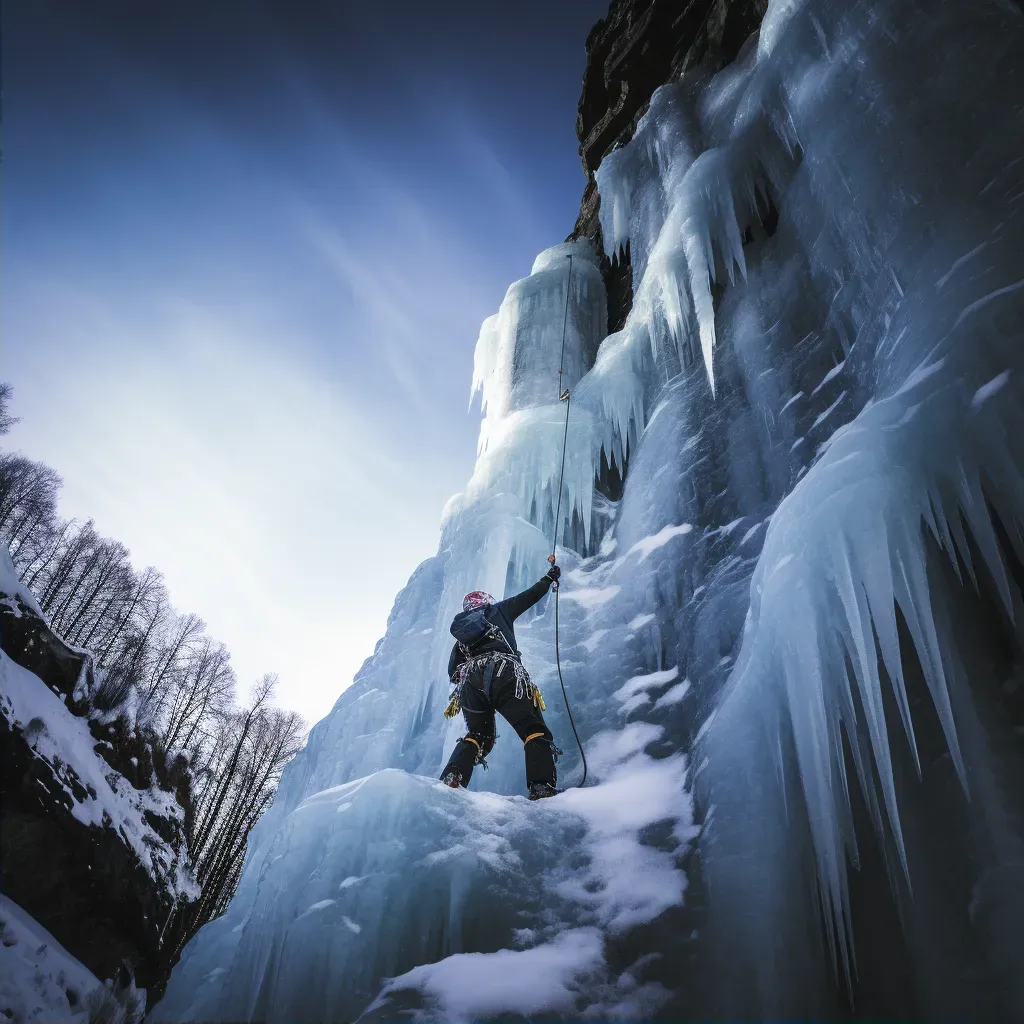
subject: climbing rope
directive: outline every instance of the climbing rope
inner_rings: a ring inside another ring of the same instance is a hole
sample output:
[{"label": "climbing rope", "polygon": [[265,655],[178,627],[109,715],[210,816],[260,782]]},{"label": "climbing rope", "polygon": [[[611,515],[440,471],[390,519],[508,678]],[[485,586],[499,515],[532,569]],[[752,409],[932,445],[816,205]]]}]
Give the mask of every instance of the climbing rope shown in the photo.
[{"label": "climbing rope", "polygon": [[[553,529],[552,548],[548,560],[551,565],[555,565],[555,555],[557,542],[565,464],[570,403],[570,393],[568,388],[562,389],[564,354],[573,257],[571,252],[568,256],[569,264],[558,374],[558,400],[566,402],[566,407],[556,509]],[[559,584],[556,580],[553,584],[555,593],[554,639],[557,672],[570,724],[580,752],[583,766],[583,775],[577,787],[584,787],[587,776],[587,763],[583,747],[575,725],[562,674],[560,662],[559,635]]]}]

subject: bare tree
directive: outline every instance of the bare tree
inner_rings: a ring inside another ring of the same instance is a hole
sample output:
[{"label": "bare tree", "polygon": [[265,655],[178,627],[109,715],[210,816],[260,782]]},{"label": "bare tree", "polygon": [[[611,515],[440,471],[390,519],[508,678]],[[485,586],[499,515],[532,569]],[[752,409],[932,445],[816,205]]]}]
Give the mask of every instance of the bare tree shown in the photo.
[{"label": "bare tree", "polygon": [[[283,767],[299,748],[305,725],[297,714],[271,707],[276,676],[261,677],[244,709],[235,704],[235,677],[226,647],[206,634],[204,622],[195,614],[175,614],[159,571],[151,567],[136,573],[125,546],[98,533],[92,521],[61,520],[56,509],[61,480],[52,469],[16,453],[0,452],[0,535],[8,544],[20,578],[34,593],[53,630],[68,643],[92,650],[99,667],[99,685],[88,698],[92,708],[115,716],[110,720],[145,753],[149,763],[138,784],[147,784],[155,767],[159,784],[174,787],[178,769],[190,773],[185,821],[189,850],[201,891],[199,902],[182,909],[169,933],[172,951],[178,950],[201,925],[224,910],[238,882],[250,830],[273,799]],[[16,421],[8,413],[11,387],[0,382],[0,436]]]},{"label": "bare tree", "polygon": [[41,571],[34,574],[32,584],[26,580],[26,585],[33,587],[42,609],[48,615],[55,605],[59,607],[68,594],[73,592],[78,581],[86,575],[100,540],[95,530],[93,521],[89,520],[80,527],[71,526],[69,530],[62,531],[59,545],[48,560],[44,576]]},{"label": "bare tree", "polygon": [[13,391],[12,386],[7,382],[0,382],[0,435],[6,434],[12,425],[18,421],[17,417],[12,417],[9,413],[9,404]]},{"label": "bare tree", "polygon": [[15,565],[21,575],[22,582],[38,595],[39,591],[37,584],[45,585],[49,572],[63,550],[66,539],[71,532],[77,529],[77,523],[74,519],[56,522],[29,554],[25,551],[28,541],[20,547],[14,558]]},{"label": "bare tree", "polygon": [[118,647],[126,636],[141,635],[148,649],[165,627],[171,610],[161,574],[152,567],[148,567],[138,574],[133,574],[128,594],[116,609],[112,609],[113,597],[95,619],[93,626],[77,641],[81,646],[91,648],[103,664],[119,658]]},{"label": "bare tree", "polygon": [[197,812],[190,851],[202,897],[179,916],[174,931],[175,950],[179,950],[202,924],[223,912],[234,891],[241,871],[249,832],[272,800],[284,766],[300,748],[305,724],[299,715],[268,706],[276,677],[266,676],[256,685],[250,707],[229,717],[210,768],[204,775],[205,784],[197,799]]},{"label": "bare tree", "polygon": [[187,748],[207,715],[218,712],[229,704],[234,696],[235,676],[229,664],[230,655],[225,646],[205,636],[189,656],[170,700],[163,732],[163,741],[168,750],[178,746]]},{"label": "bare tree", "polygon": [[191,851],[194,859],[201,856],[221,812],[225,798],[236,781],[236,774],[242,766],[243,753],[255,726],[263,720],[263,714],[277,684],[277,676],[269,674],[262,677],[256,685],[249,708],[237,715],[233,730],[235,738],[222,769],[213,781],[209,800],[203,800],[203,815],[197,819]]},{"label": "bare tree", "polygon": [[0,535],[6,539],[13,557],[26,542],[50,529],[57,518],[56,509],[57,498],[62,481],[56,472],[43,464],[32,461],[18,454],[3,452],[0,456]]},{"label": "bare tree", "polygon": [[181,616],[174,616],[169,612],[166,625],[158,642],[151,671],[140,689],[138,705],[139,724],[156,726],[164,716],[165,712],[179,681],[185,670],[185,665],[204,635],[205,625],[199,617],[191,613]]},{"label": "bare tree", "polygon": [[136,577],[129,560],[129,552],[117,541],[102,540],[90,553],[73,588],[69,588],[68,592],[51,616],[51,624],[70,644],[81,645],[85,636],[92,633],[103,624],[105,618],[118,619],[120,608],[129,603],[136,586]]}]

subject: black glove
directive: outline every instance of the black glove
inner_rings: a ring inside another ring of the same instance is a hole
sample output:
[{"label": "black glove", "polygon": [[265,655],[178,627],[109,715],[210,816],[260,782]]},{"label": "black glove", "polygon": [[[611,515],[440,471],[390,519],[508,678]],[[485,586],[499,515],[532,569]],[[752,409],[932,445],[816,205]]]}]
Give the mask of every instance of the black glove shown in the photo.
[{"label": "black glove", "polygon": [[544,576],[553,583],[557,583],[561,575],[561,571],[558,565],[553,565]]}]

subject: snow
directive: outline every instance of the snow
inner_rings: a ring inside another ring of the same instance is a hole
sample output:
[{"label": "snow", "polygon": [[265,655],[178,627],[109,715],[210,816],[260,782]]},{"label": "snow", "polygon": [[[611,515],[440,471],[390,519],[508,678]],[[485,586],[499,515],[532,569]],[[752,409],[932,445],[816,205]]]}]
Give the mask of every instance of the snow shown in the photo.
[{"label": "snow", "polygon": [[828,408],[818,415],[812,424],[810,429],[814,429],[826,420],[838,407],[846,396],[847,392],[843,391]]},{"label": "snow", "polygon": [[625,702],[631,698],[650,689],[664,685],[677,679],[679,674],[678,666],[670,669],[631,677],[618,689],[612,695],[621,702]]},{"label": "snow", "polygon": [[457,954],[433,964],[423,965],[390,980],[381,991],[382,998],[405,989],[416,989],[427,997],[430,1007],[440,1019],[448,1021],[468,1021],[499,1013],[533,1014],[571,1011],[583,997],[577,982],[583,976],[594,973],[604,966],[603,945],[598,929],[588,928],[564,932],[551,942],[521,951],[503,949],[490,954],[473,953]]},{"label": "snow", "polygon": [[563,588],[560,595],[563,600],[571,601],[588,610],[592,610],[614,598],[621,588],[615,584],[611,586],[603,587]]},{"label": "snow", "polygon": [[[601,779],[599,785],[583,789],[571,789],[556,799],[559,810],[578,813],[589,825],[587,844],[592,858],[588,874],[562,882],[556,890],[581,905],[594,907],[602,926],[614,934],[654,919],[669,907],[682,904],[688,881],[673,856],[640,843],[638,832],[661,821],[671,822],[676,840],[683,845],[695,837],[691,803],[685,791],[687,767],[683,754],[657,760],[638,750],[623,759],[621,748],[610,756],[600,734],[594,740],[594,771]],[[621,741],[618,733],[608,746],[619,747]],[[644,736],[647,741],[661,737],[660,731]]]},{"label": "snow", "polygon": [[651,622],[655,620],[656,616],[652,613],[645,613],[637,616],[629,622],[627,627],[631,632],[639,629]]},{"label": "snow", "polygon": [[654,551],[662,547],[674,538],[684,536],[692,531],[692,525],[684,523],[677,525],[667,525],[655,534],[646,537],[632,545],[627,554],[639,553],[641,562],[645,559]]},{"label": "snow", "polygon": [[987,247],[989,243],[987,241],[983,241],[968,252],[963,255],[958,257],[952,264],[949,269],[936,283],[936,290],[941,290],[949,281],[957,270],[968,262],[976,255]]},{"label": "snow", "polygon": [[85,1024],[89,1018],[86,1000],[87,994],[100,986],[100,982],[80,962],[65,951],[42,926],[6,896],[0,895],[0,1010],[16,1022],[39,1021],[73,1021]]},{"label": "snow", "polygon": [[798,391],[790,397],[780,409],[780,414],[788,409],[804,396],[802,391]]},{"label": "snow", "polygon": [[43,614],[34,596],[28,588],[22,585],[15,569],[6,543],[0,543],[0,603],[8,607],[14,615],[20,617],[22,613],[18,605],[19,600],[31,611],[42,618]]},{"label": "snow", "polygon": [[68,953],[36,920],[6,896],[0,894],[0,1017],[15,1024],[62,1022],[81,1024],[102,1020],[115,1024],[137,1024],[145,1007],[145,990],[137,990],[133,983],[115,994],[111,986],[103,984],[75,958]]},{"label": "snow", "polygon": [[977,410],[983,405],[1002,388],[1006,385],[1010,376],[1010,371],[1006,370],[999,374],[983,385],[975,392],[971,402],[971,410]]},{"label": "snow", "polygon": [[198,895],[197,887],[180,855],[144,820],[148,812],[162,817],[180,818],[183,812],[173,796],[155,786],[139,791],[94,752],[95,741],[86,720],[72,714],[63,703],[37,676],[18,665],[0,650],[0,709],[13,727],[21,729],[34,753],[50,766],[72,816],[83,825],[101,827],[108,823],[136,855],[146,871],[174,894]]},{"label": "snow", "polygon": [[684,680],[665,692],[654,704],[654,709],[675,705],[681,702],[687,695],[690,691],[691,685],[688,680]]},{"label": "snow", "polygon": [[832,380],[842,372],[846,361],[842,360],[831,370],[824,377],[811,394],[815,394],[828,384]]},{"label": "snow", "polygon": [[324,899],[312,905],[306,910],[305,914],[309,914],[326,908],[335,904],[336,901],[332,899]]}]

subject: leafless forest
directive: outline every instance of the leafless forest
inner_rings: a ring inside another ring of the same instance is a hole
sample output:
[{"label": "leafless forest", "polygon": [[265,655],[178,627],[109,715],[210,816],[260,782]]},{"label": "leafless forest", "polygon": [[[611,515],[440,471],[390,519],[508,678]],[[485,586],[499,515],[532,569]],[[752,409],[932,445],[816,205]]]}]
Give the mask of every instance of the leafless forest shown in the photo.
[{"label": "leafless forest", "polygon": [[[172,764],[188,774],[187,833],[192,864],[203,894],[197,902],[176,909],[166,926],[165,942],[180,948],[203,923],[222,912],[234,890],[242,865],[248,833],[272,799],[283,767],[301,744],[305,724],[298,714],[271,705],[277,678],[263,675],[242,702],[227,647],[209,635],[200,617],[173,609],[160,571],[152,566],[136,570],[124,545],[98,533],[92,521],[64,520],[57,511],[61,479],[52,468],[11,451],[0,450],[0,531],[23,583],[33,592],[53,632],[68,645],[92,651],[99,681],[85,712],[113,726],[114,739],[143,752],[133,784],[142,789],[167,776]],[[10,386],[0,384],[0,434],[14,422],[9,415]]]}]

